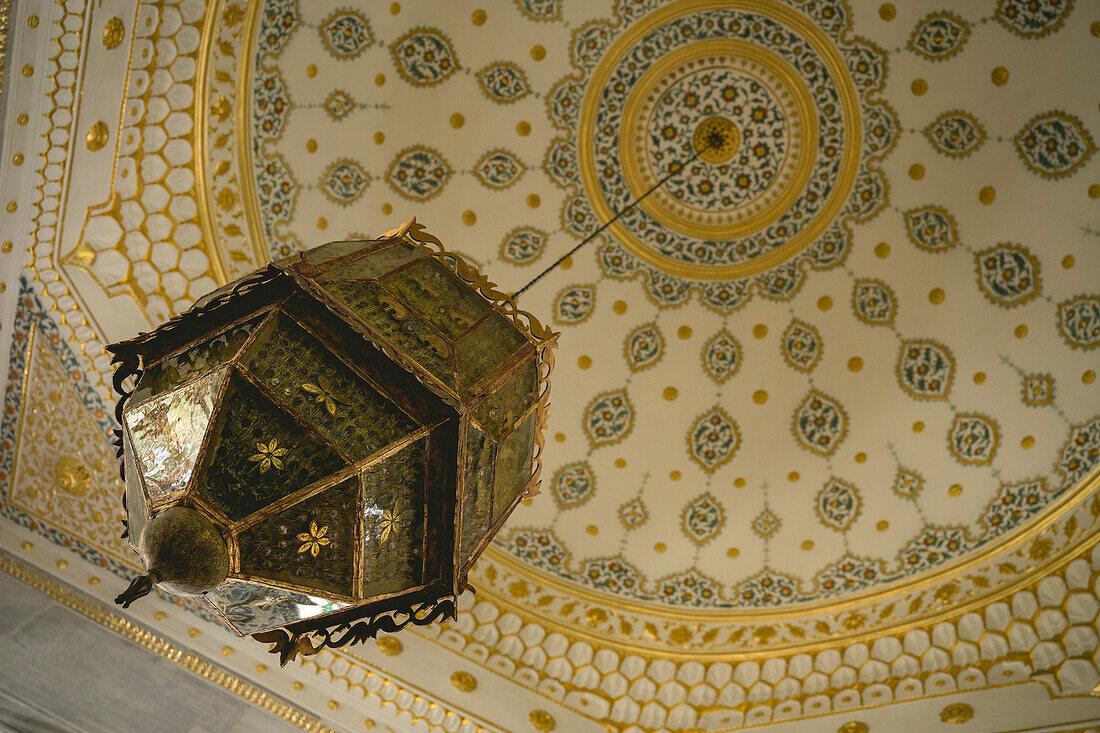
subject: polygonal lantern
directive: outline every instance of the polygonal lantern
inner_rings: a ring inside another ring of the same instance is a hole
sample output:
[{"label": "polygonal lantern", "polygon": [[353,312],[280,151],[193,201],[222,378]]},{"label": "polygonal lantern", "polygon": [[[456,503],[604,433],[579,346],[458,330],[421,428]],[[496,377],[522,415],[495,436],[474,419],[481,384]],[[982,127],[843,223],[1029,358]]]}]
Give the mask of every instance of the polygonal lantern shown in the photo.
[{"label": "polygonal lantern", "polygon": [[[156,583],[176,593],[195,594],[235,632],[274,641],[283,658],[373,636],[377,632],[454,614],[454,599],[465,587],[469,568],[521,499],[537,493],[554,335],[413,221],[373,241],[333,242],[282,260],[203,297],[190,310],[150,332],[110,347],[118,366],[120,443],[130,541],[150,573],[119,598],[127,603]],[[327,629],[368,617],[368,624],[335,640]],[[137,380],[129,395],[121,387],[131,375]]]}]

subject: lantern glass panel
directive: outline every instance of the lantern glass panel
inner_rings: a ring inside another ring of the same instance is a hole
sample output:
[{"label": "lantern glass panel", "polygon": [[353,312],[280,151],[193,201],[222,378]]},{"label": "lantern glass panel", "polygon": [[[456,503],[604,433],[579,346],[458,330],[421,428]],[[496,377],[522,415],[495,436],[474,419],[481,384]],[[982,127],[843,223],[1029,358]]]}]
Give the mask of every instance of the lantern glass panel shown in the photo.
[{"label": "lantern glass panel", "polygon": [[522,345],[526,342],[526,337],[500,314],[494,312],[461,338],[455,344],[456,362],[458,373],[458,388],[461,394],[470,394],[477,383],[488,376]]},{"label": "lantern glass panel", "polygon": [[493,480],[497,447],[488,436],[471,424],[467,427],[466,446],[465,480],[462,499],[459,558],[461,566],[465,568],[488,530],[493,498]]},{"label": "lantern glass panel", "polygon": [[537,365],[533,359],[519,369],[513,377],[471,411],[472,418],[497,440],[515,424],[524,413],[536,403],[538,386]]},{"label": "lantern glass panel", "polygon": [[424,251],[400,242],[375,251],[352,262],[337,267],[320,276],[318,281],[341,280],[351,280],[355,281],[373,279],[377,278],[399,267],[424,257]]},{"label": "lantern glass panel", "polygon": [[153,502],[185,489],[189,482],[209,425],[215,402],[228,371],[228,367],[221,367],[165,394],[159,395],[126,410],[124,418],[128,427],[136,457],[141,466],[149,499]]},{"label": "lantern glass panel", "polygon": [[205,600],[228,622],[235,632],[242,636],[270,629],[346,608],[348,604],[313,595],[269,587],[258,583],[231,580],[204,595]]},{"label": "lantern glass panel", "polygon": [[383,595],[415,587],[426,581],[424,562],[426,542],[439,540],[435,535],[429,537],[425,521],[425,479],[427,454],[426,439],[420,439],[384,461],[366,468],[363,473],[364,489],[363,519],[364,523],[362,596],[367,597]]},{"label": "lantern glass panel", "polygon": [[452,342],[473,326],[493,309],[487,301],[462,283],[440,263],[432,258],[425,258],[386,276],[380,281],[384,287],[410,305],[432,325]]},{"label": "lantern glass panel", "polygon": [[149,513],[147,500],[141,484],[140,474],[137,467],[132,442],[128,433],[124,429],[123,446],[123,454],[125,478],[125,505],[127,516],[127,522],[129,543],[132,549],[140,554],[141,537],[149,518]]},{"label": "lantern glass panel", "polygon": [[498,451],[494,483],[493,522],[497,521],[510,506],[530,479],[532,474],[532,459],[537,421],[537,414],[532,412],[511,431],[500,443]]}]

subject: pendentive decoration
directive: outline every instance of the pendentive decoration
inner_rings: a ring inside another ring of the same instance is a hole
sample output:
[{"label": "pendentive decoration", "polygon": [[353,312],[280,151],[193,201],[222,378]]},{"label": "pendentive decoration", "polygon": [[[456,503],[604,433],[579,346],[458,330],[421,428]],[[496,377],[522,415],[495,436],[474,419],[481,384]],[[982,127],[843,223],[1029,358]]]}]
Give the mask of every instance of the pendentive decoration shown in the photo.
[{"label": "pendentive decoration", "polygon": [[378,633],[455,617],[471,566],[523,497],[538,493],[552,358],[557,336],[413,220],[375,240],[332,242],[273,263],[200,299],[191,309],[150,332],[111,346],[118,392],[116,444],[123,466],[128,537],[147,571],[115,600],[125,606],[159,586],[176,594],[194,596],[237,634],[273,644],[283,664],[296,656],[374,638]]}]

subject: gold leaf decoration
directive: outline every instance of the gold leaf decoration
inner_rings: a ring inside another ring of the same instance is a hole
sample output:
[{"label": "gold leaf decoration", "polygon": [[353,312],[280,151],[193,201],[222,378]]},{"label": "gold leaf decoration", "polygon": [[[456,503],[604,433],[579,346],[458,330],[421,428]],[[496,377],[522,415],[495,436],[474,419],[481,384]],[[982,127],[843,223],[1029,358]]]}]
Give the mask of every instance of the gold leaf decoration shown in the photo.
[{"label": "gold leaf decoration", "polygon": [[281,457],[287,454],[288,449],[278,447],[277,438],[272,438],[268,443],[258,442],[256,444],[257,453],[249,457],[249,462],[255,462],[260,464],[260,472],[265,473],[273,467],[280,470],[284,468],[284,464]]},{"label": "gold leaf decoration", "polygon": [[325,536],[328,530],[328,526],[323,526],[319,527],[315,521],[311,521],[309,531],[297,534],[297,539],[304,543],[298,548],[298,553],[302,553],[309,552],[314,558],[318,555],[321,547],[331,544],[331,539]]}]

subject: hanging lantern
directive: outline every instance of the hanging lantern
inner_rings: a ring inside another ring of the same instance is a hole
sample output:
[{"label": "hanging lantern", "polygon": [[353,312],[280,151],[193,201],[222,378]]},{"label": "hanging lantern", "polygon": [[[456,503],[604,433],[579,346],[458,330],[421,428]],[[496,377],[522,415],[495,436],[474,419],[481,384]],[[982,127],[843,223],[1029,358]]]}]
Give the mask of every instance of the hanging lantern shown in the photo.
[{"label": "hanging lantern", "polygon": [[273,643],[284,664],[295,655],[362,641],[384,631],[453,617],[471,566],[522,498],[537,494],[555,334],[412,221],[374,241],[333,242],[274,263],[200,299],[191,309],[148,333],[109,347],[116,363],[118,446],[123,465],[129,541],[148,571],[115,601],[127,605],[157,585],[173,593],[195,596],[236,633]]}]

